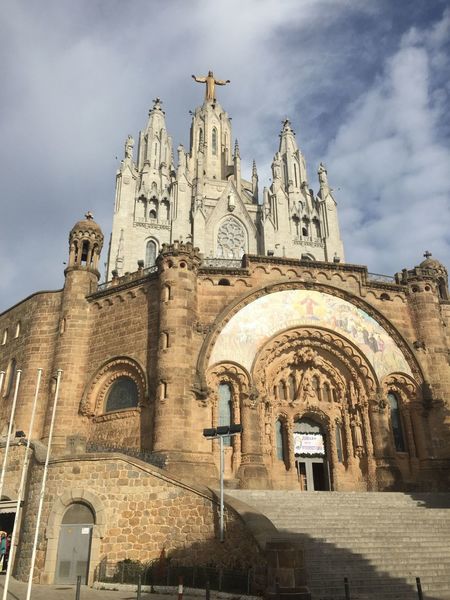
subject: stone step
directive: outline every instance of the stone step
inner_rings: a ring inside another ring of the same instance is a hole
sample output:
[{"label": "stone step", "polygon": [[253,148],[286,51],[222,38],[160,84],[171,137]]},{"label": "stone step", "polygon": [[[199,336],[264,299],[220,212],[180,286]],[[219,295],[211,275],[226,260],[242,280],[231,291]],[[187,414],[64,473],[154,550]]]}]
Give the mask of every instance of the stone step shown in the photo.
[{"label": "stone step", "polygon": [[361,493],[233,490],[232,495],[264,514],[277,527],[281,540],[291,540],[303,546],[307,573],[313,600],[344,600],[344,575],[350,579],[351,600],[418,600],[415,576],[420,576],[425,600],[450,600],[450,494]]}]

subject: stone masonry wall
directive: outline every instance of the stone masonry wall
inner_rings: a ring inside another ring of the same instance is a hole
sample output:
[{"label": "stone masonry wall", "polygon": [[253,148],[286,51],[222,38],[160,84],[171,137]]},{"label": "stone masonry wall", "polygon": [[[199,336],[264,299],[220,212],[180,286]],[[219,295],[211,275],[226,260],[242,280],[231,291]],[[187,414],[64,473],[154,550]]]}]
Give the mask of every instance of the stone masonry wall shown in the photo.
[{"label": "stone masonry wall", "polygon": [[[67,505],[75,500],[87,501],[96,513],[96,527],[100,536],[98,550],[91,552],[91,571],[101,560],[118,561],[128,558],[143,561],[149,561],[158,558],[164,548],[167,555],[183,564],[217,564],[230,567],[255,564],[260,560],[258,547],[238,516],[231,509],[226,512],[226,541],[222,545],[218,540],[218,509],[209,491],[191,487],[171,479],[161,471],[137,460],[118,455],[101,454],[57,459],[50,463],[35,573],[40,581],[51,582],[55,571],[57,540],[51,537],[59,534],[58,528]],[[18,578],[24,579],[28,572],[42,470],[42,465],[35,464],[29,485],[21,546],[16,571]]]}]

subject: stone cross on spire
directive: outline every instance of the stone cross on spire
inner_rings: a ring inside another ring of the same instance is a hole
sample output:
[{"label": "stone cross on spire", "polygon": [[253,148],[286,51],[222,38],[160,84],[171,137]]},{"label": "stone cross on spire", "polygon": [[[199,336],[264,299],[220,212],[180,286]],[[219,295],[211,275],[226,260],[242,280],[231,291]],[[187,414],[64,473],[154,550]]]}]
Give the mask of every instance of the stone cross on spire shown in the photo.
[{"label": "stone cross on spire", "polygon": [[430,258],[432,255],[432,253],[427,250],[426,250],[423,255],[426,259]]},{"label": "stone cross on spire", "polygon": [[223,80],[215,79],[212,71],[209,71],[206,77],[192,75],[192,78],[197,82],[206,84],[205,95],[205,101],[213,102],[215,99],[215,85],[225,85],[231,82],[228,80]]}]

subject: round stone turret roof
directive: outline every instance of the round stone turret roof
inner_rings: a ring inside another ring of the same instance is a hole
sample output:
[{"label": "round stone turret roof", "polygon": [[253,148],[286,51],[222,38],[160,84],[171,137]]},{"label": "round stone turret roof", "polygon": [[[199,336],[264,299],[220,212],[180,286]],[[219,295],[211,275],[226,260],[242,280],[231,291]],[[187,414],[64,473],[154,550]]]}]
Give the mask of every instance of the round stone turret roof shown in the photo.
[{"label": "round stone turret roof", "polygon": [[103,236],[102,230],[99,225],[94,221],[92,212],[87,212],[84,219],[77,222],[73,227],[70,233],[74,233],[78,231],[86,231],[98,233],[102,238]]}]

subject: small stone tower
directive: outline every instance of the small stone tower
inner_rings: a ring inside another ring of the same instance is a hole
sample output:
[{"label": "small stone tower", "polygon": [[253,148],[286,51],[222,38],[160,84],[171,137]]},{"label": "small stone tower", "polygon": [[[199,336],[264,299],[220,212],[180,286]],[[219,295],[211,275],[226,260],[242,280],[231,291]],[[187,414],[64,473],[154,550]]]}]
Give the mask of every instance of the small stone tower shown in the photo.
[{"label": "small stone tower", "polygon": [[201,262],[198,249],[189,242],[186,244],[176,241],[169,245],[164,244],[157,259],[160,287],[159,338],[156,382],[153,452],[168,456],[172,472],[185,476],[188,472],[193,480],[200,475],[203,479],[213,476],[215,470],[207,443],[201,435],[202,429],[210,425],[210,413],[205,403],[197,400],[194,388],[194,383],[196,368],[196,346],[200,340],[193,326],[198,320],[197,291],[197,272]]},{"label": "small stone tower", "polygon": [[[62,369],[60,394],[54,431],[54,447],[57,452],[72,452],[74,445],[80,445],[75,439],[83,429],[78,414],[79,400],[82,396],[87,366],[88,349],[90,340],[90,315],[89,304],[86,297],[96,291],[100,275],[98,269],[98,265],[104,237],[99,225],[93,220],[93,216],[89,211],[83,220],[76,223],[69,234],[69,261],[65,273],[65,282],[62,296],[59,326],[55,346],[53,362],[53,373],[56,374],[57,369]],[[47,415],[44,431],[44,441],[48,437],[55,380],[53,378],[49,395]]]}]

